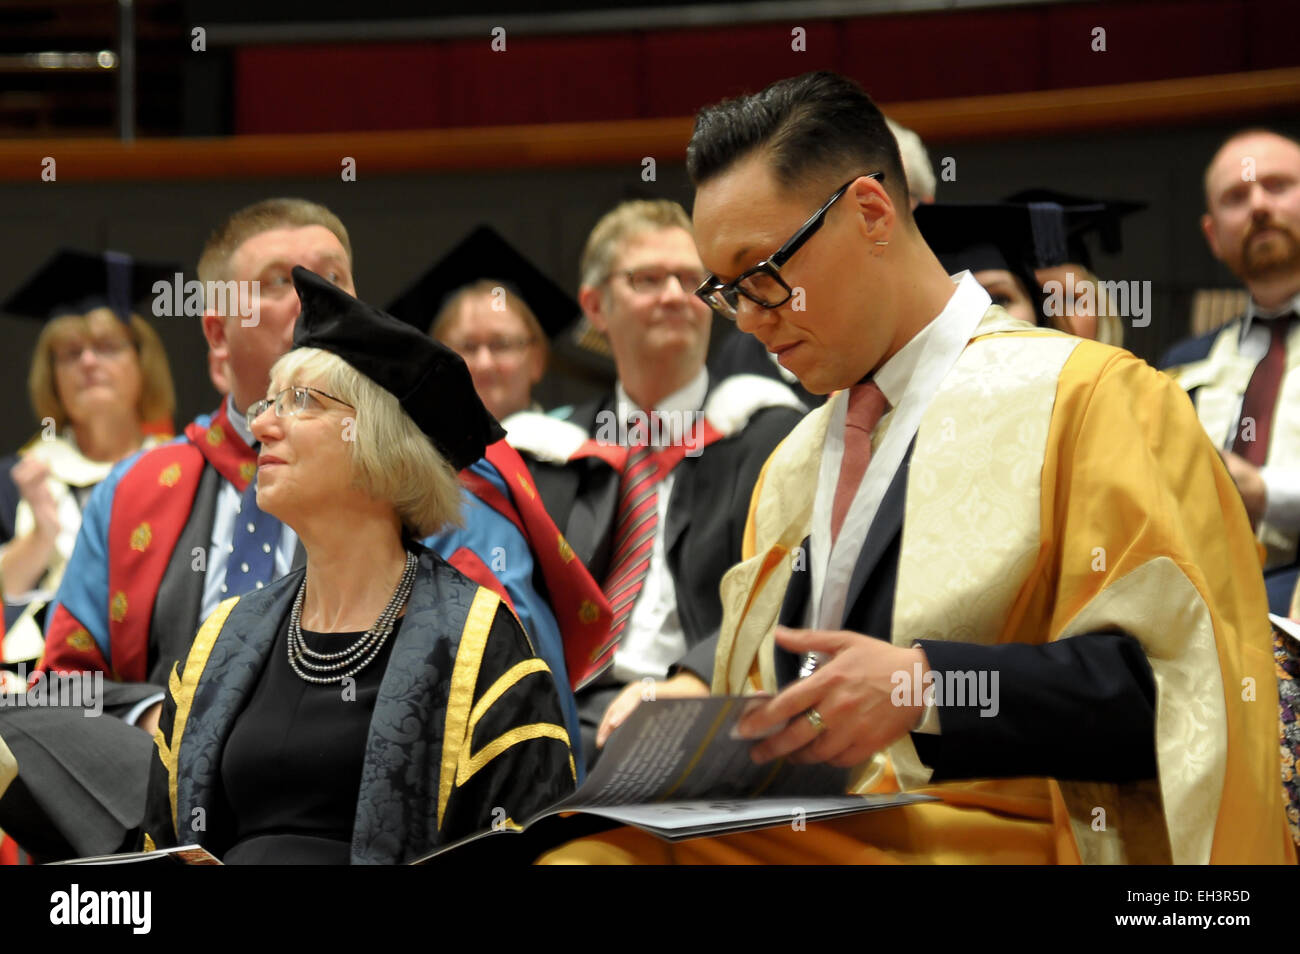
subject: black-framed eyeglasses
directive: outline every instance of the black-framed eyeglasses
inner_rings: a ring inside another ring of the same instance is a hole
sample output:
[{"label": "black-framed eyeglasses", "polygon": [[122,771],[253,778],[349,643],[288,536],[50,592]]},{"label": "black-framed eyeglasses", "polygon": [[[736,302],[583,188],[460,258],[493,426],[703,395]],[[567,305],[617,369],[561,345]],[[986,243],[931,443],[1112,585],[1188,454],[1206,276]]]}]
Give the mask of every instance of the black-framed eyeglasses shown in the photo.
[{"label": "black-framed eyeglasses", "polygon": [[[828,199],[773,255],[751,267],[731,282],[725,283],[710,274],[694,293],[722,317],[736,321],[740,294],[759,306],[770,309],[781,306],[792,297],[793,291],[780,274],[780,270],[820,228],[830,208],[860,176],[855,176],[836,190]],[[884,182],[884,172],[872,172],[864,176]]]},{"label": "black-framed eyeglasses", "polygon": [[245,415],[250,431],[256,418],[273,406],[277,417],[295,416],[308,407],[311,399],[310,394],[318,394],[351,409],[355,409],[352,405],[316,388],[305,386],[293,386],[281,390],[272,398],[259,400],[248,408]]}]

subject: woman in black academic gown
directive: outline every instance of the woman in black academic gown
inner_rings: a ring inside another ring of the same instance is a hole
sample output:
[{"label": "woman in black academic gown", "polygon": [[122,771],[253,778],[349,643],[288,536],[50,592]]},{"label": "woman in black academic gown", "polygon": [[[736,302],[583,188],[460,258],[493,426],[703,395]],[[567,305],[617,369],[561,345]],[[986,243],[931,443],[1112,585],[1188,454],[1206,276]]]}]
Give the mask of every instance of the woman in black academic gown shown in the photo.
[{"label": "woman in black academic gown", "polygon": [[[308,271],[295,267],[293,277],[303,307],[291,352],[274,365],[268,397],[247,412],[259,445],[257,505],[295,529],[307,553],[306,567],[261,590],[222,603],[204,624],[182,669],[173,675],[156,737],[159,748],[144,825],[144,847],[198,843],[228,863],[401,863],[474,832],[525,818],[573,791],[574,768],[555,683],[508,607],[415,541],[455,519],[460,505],[455,472],[477,459],[502,432],[477,397],[463,360],[407,324],[362,304]],[[241,533],[253,535],[257,515],[243,514],[230,559],[240,561]]]}]

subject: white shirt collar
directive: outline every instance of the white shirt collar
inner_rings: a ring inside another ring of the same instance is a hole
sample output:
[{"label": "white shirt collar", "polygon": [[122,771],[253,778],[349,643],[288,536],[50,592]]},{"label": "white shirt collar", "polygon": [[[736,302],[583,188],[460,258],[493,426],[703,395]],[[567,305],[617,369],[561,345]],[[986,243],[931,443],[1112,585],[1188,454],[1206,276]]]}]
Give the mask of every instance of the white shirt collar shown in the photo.
[{"label": "white shirt collar", "polygon": [[962,317],[978,307],[982,314],[989,304],[988,295],[967,270],[951,277],[954,284],[954,291],[942,311],[878,369],[873,378],[892,408],[899,405],[929,342],[937,338],[945,339],[954,333],[953,329],[963,324]]},{"label": "white shirt collar", "polygon": [[1290,312],[1300,313],[1300,292],[1298,294],[1278,308],[1266,310],[1257,305],[1253,297],[1249,299],[1246,315],[1243,319],[1239,340],[1244,340],[1255,320],[1269,321]]},{"label": "white shirt collar", "polygon": [[[708,373],[702,366],[696,376],[683,387],[667,396],[651,410],[662,413],[675,412],[680,413],[699,411],[703,406],[708,388]],[[616,386],[615,401],[620,421],[627,421],[635,412],[642,410],[628,396],[620,379]]]},{"label": "white shirt collar", "polygon": [[255,440],[247,424],[245,416],[236,409],[232,394],[227,398],[226,407],[227,413],[231,426],[244,443],[250,447],[254,446]]}]

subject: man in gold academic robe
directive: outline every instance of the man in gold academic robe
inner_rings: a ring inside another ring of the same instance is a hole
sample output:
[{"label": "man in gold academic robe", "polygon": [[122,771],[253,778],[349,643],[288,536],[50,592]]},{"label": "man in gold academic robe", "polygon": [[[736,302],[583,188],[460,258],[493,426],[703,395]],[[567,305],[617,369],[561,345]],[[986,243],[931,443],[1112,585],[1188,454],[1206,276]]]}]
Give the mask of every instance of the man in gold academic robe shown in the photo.
[{"label": "man in gold academic robe", "polygon": [[739,724],[759,762],[779,758],[852,767],[854,791],[923,791],[939,800],[829,822],[666,845],[630,829],[571,843],[543,857],[549,861],[1294,863],[1282,807],[1269,622],[1250,526],[1231,478],[1178,385],[1124,351],[1011,320],[968,275],[948,276],[913,224],[896,146],[874,104],[853,82],[817,72],[702,111],[688,151],[697,242],[710,277],[699,294],[764,344],[812,393],[835,393],[773,452],[754,490],[741,561],[722,579],[723,624],[709,681],[714,694],[772,693]]}]

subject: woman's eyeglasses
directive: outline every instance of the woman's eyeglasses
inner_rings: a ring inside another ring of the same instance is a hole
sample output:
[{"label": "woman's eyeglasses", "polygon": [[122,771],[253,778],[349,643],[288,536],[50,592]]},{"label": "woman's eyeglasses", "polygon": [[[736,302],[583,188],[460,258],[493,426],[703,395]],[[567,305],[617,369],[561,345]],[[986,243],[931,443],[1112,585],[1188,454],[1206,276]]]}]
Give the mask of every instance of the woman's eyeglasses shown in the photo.
[{"label": "woman's eyeglasses", "polygon": [[259,400],[248,408],[245,415],[248,426],[251,431],[254,420],[273,405],[277,417],[295,416],[309,407],[313,399],[311,394],[317,394],[330,399],[346,407],[354,409],[352,405],[316,388],[304,386],[291,386],[280,391],[272,398]]}]

